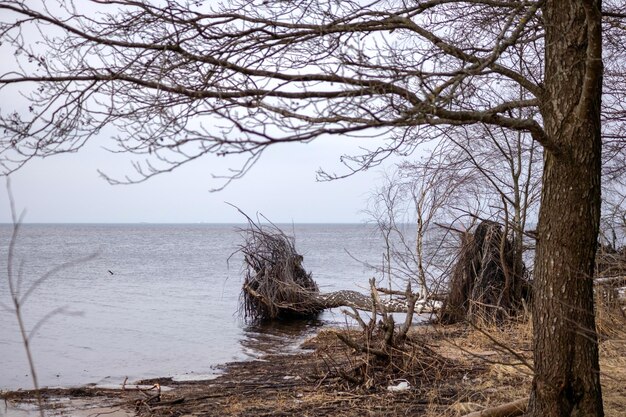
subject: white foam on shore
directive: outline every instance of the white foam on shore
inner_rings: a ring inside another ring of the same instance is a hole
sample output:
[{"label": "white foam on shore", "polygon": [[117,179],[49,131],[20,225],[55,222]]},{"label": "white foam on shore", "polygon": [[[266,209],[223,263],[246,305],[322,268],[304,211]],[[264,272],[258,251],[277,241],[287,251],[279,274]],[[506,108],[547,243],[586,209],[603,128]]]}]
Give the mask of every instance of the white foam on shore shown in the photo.
[{"label": "white foam on shore", "polygon": [[221,374],[200,374],[190,373],[188,374],[173,376],[172,380],[176,382],[204,381],[213,380],[219,377]]}]

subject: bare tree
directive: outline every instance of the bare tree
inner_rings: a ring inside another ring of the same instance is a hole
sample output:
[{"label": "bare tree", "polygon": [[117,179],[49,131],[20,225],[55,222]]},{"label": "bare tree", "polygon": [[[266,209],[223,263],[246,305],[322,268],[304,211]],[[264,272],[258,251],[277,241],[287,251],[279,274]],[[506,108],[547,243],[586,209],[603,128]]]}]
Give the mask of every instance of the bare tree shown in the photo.
[{"label": "bare tree", "polygon": [[[31,158],[76,150],[106,126],[118,126],[117,151],[138,154],[137,176],[122,181],[140,181],[208,154],[246,154],[251,158],[238,172],[243,173],[270,144],[312,140],[322,135],[384,136],[384,147],[344,159],[351,173],[373,165],[392,152],[408,153],[442,131],[478,123],[529,134],[544,149],[544,164],[535,271],[534,335],[535,375],[529,410],[535,416],[603,415],[594,316],[592,281],[600,215],[602,129],[617,143],[623,139],[623,92],[616,82],[624,73],[623,51],[626,11],[622,2],[589,0],[533,1],[455,0],[283,1],[238,0],[219,5],[177,1],[99,0],[88,10],[70,1],[54,2],[0,1],[2,42],[16,54],[19,67],[0,76],[0,87],[9,94],[13,85],[31,87],[28,111],[2,110],[0,125],[4,131],[0,144],[3,170],[10,173]],[[603,81],[608,94],[602,99]]]},{"label": "bare tree", "polygon": [[[460,210],[482,219],[498,221],[505,226],[505,236],[510,236],[514,246],[514,251],[518,259],[516,264],[521,265],[525,247],[524,243],[529,221],[535,224],[541,188],[541,178],[542,154],[541,149],[529,136],[519,132],[509,132],[500,128],[487,128],[483,126],[472,126],[468,131],[451,138],[451,144],[448,148],[449,155],[447,169],[465,172],[468,177],[467,183],[475,182],[472,192],[478,194],[483,203],[479,210],[472,211],[472,207],[463,207],[463,199],[459,199]],[[512,273],[521,273],[517,270]]]},{"label": "bare tree", "polygon": [[388,277],[390,289],[396,291],[410,284],[426,298],[440,295],[444,279],[449,273],[452,257],[448,246],[450,229],[439,225],[452,223],[450,206],[454,206],[462,194],[459,190],[467,185],[467,178],[458,172],[448,170],[444,162],[447,158],[444,152],[435,151],[418,162],[405,162],[398,165],[394,171],[385,174],[382,185],[375,190],[372,194],[367,212],[373,220],[383,239],[385,250],[382,267],[370,266],[375,268],[383,275]]},{"label": "bare tree", "polygon": [[[445,133],[429,155],[419,160],[400,164],[398,173],[385,177],[384,185],[374,193],[370,211],[383,237],[387,250],[383,258],[383,275],[393,276],[405,283],[412,280],[430,295],[429,286],[448,287],[445,298],[444,321],[501,319],[518,313],[527,292],[527,269],[524,261],[532,262],[534,241],[526,236],[527,221],[536,222],[536,211],[539,203],[541,154],[540,150],[530,137],[519,132],[510,133],[498,127],[470,126]],[[486,241],[481,230],[486,227],[494,230]],[[407,223],[415,223],[416,230],[407,229]],[[491,301],[488,307],[484,304],[489,296]],[[481,236],[474,242],[474,232]],[[474,312],[472,306],[482,306]]]}]

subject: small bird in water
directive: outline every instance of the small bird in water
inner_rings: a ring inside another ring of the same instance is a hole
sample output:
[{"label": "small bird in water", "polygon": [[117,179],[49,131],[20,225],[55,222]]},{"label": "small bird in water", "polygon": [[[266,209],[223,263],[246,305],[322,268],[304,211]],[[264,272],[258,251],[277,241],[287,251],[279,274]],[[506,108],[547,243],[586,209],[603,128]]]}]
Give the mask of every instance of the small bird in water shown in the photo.
[{"label": "small bird in water", "polygon": [[108,270],[108,271],[110,275],[114,275],[114,273],[110,270]]}]

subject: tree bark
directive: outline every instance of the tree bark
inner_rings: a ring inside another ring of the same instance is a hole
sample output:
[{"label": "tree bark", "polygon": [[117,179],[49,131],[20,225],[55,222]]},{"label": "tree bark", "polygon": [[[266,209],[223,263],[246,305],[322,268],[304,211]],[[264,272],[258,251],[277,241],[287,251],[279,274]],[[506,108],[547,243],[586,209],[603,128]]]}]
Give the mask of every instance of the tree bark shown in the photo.
[{"label": "tree bark", "polygon": [[[274,300],[270,300],[260,294],[250,287],[244,285],[243,290],[249,296],[259,301],[260,303],[273,306],[272,310],[275,311],[275,318],[282,316],[306,316],[312,314],[316,314],[324,310],[329,309],[343,307],[349,307],[368,312],[372,311],[373,307],[373,301],[371,295],[367,295],[351,290],[343,290],[327,293],[303,293],[301,297],[296,302],[288,301],[284,301],[278,302]],[[391,299],[393,300],[378,300],[376,307],[377,311],[389,313],[408,313],[412,310],[417,314],[434,312],[435,309],[427,304],[428,300],[418,300],[413,307],[403,300]]]},{"label": "tree bark", "polygon": [[601,140],[600,110],[602,83],[600,0],[549,0],[542,6],[545,29],[545,90],[541,108],[546,134],[557,146],[557,151],[546,150],[538,234],[533,311],[535,373],[529,406],[530,414],[537,417],[603,416],[593,298],[593,277],[600,213]]},{"label": "tree bark", "polygon": [[[350,290],[342,290],[335,292],[320,294],[312,298],[312,302],[317,303],[320,310],[341,307],[351,307],[360,310],[367,311],[371,311],[373,307],[373,301],[371,296]],[[380,300],[380,305],[376,306],[379,308],[384,308],[386,313],[398,312],[407,313],[409,308],[408,303],[391,299],[393,300]]]}]

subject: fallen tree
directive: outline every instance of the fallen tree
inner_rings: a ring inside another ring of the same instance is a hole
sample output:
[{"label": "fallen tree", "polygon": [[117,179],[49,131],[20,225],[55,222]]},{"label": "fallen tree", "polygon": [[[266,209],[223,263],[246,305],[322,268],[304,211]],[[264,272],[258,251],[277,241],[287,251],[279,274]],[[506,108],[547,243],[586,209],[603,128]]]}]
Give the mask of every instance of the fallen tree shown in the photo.
[{"label": "fallen tree", "polygon": [[244,242],[238,249],[244,256],[244,280],[241,296],[241,307],[244,317],[248,320],[272,320],[292,316],[308,316],[315,315],[326,309],[341,307],[347,307],[365,311],[382,310],[387,313],[413,311],[418,314],[430,310],[427,298],[412,294],[409,289],[405,294],[397,293],[395,299],[385,300],[350,290],[344,290],[327,293],[321,293],[311,275],[302,266],[303,256],[296,251],[293,238],[287,235],[278,227],[270,223],[263,225],[247,216],[248,228],[240,230],[244,236]]},{"label": "fallen tree", "polygon": [[[246,216],[248,220],[248,228],[241,230],[245,238],[239,250],[244,256],[245,273],[241,296],[241,308],[247,321],[272,320],[297,316],[312,316],[328,308],[345,307],[342,312],[353,319],[363,331],[331,331],[333,335],[355,353],[348,364],[339,366],[333,365],[328,371],[348,383],[360,385],[368,389],[376,385],[392,386],[390,382],[401,378],[409,386],[429,377],[434,363],[438,367],[446,367],[447,361],[421,341],[410,340],[408,334],[414,315],[427,310],[427,297],[413,293],[409,281],[404,292],[377,288],[375,278],[369,280],[369,295],[350,290],[322,293],[310,274],[302,267],[303,257],[296,251],[294,239],[272,224],[261,225]],[[393,312],[406,313],[403,322],[396,325]],[[392,295],[395,299],[382,299],[381,293]],[[363,316],[358,310],[368,313]],[[335,359],[328,358],[328,364]]]}]

